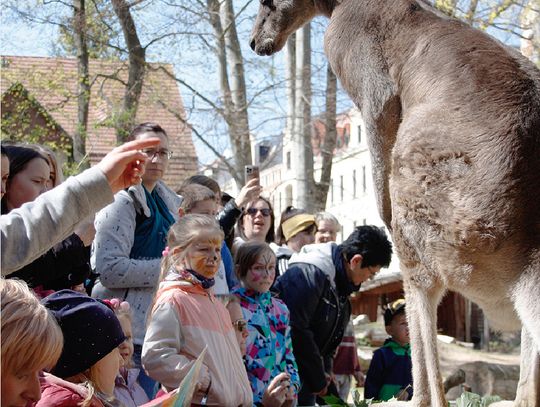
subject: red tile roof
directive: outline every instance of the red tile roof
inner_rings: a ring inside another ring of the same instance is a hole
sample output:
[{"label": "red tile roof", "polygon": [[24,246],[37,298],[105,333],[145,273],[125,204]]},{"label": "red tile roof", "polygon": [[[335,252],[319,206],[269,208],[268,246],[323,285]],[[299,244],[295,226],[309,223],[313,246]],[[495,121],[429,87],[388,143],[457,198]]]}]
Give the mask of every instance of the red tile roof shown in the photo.
[{"label": "red tile roof", "polygon": [[[2,95],[14,83],[19,82],[25,87],[69,135],[73,134],[77,125],[77,60],[70,58],[58,58],[2,56],[0,90]],[[176,82],[165,71],[173,73],[172,65],[151,63],[148,68],[136,117],[137,123],[151,121],[160,124],[168,133],[174,155],[171,160],[166,180],[171,187],[175,188],[180,185],[185,178],[197,172],[197,158],[191,135],[191,129],[164,107],[163,103],[184,119],[185,113],[181,96]],[[124,92],[124,84],[127,80],[127,63],[119,61],[90,60],[91,95],[90,100],[88,134],[86,148],[91,164],[96,164],[116,143],[116,131],[109,123],[113,114],[121,105]]]}]

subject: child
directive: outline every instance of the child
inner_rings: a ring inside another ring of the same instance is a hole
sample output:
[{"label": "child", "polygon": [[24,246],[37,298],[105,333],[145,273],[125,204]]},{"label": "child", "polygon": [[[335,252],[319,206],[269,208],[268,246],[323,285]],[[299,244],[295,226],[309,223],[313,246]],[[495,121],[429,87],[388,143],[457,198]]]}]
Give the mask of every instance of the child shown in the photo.
[{"label": "child", "polygon": [[[197,183],[187,184],[180,190],[184,199],[179,210],[179,215],[183,216],[187,214],[198,214],[215,217],[218,211],[218,205],[216,201],[216,193],[208,187]],[[224,241],[221,250],[221,257],[220,266],[215,278],[214,293],[217,295],[225,295],[229,294],[229,289],[239,284],[234,274],[234,270],[232,256],[227,246]]]},{"label": "child", "polygon": [[262,406],[264,392],[272,380],[281,373],[287,373],[290,381],[290,386],[287,400],[294,400],[300,385],[297,365],[293,354],[290,334],[289,319],[289,312],[285,304],[280,300],[272,297],[269,290],[275,278],[276,258],[271,248],[266,243],[248,242],[238,248],[235,259],[235,264],[237,275],[242,284],[241,288],[233,290],[234,294],[239,297],[244,317],[248,324],[247,352],[245,358],[245,364],[254,397],[254,403]]},{"label": "child", "polygon": [[150,376],[161,383],[167,391],[176,389],[204,348],[208,347],[192,403],[196,405],[237,406],[252,406],[252,396],[231,320],[225,307],[214,295],[210,289],[214,283],[214,278],[219,266],[223,233],[215,220],[211,217],[203,215],[186,215],[171,227],[168,237],[169,250],[162,262],[162,271],[144,342],[142,356],[143,366]]},{"label": "child", "polygon": [[120,344],[119,349],[123,362],[115,381],[114,395],[117,400],[121,402],[127,407],[135,407],[146,403],[150,400],[137,380],[140,370],[137,368],[133,368],[133,363],[132,358],[134,350],[130,306],[128,302],[114,298],[114,299],[103,301],[112,307],[119,321],[126,339]]},{"label": "child", "polygon": [[280,223],[277,229],[277,241],[279,245],[272,244],[271,247],[276,254],[278,266],[277,267],[278,277],[284,274],[288,268],[288,264],[291,257],[294,253],[298,253],[303,246],[315,243],[315,235],[317,228],[315,221],[315,216],[307,213],[302,209],[297,209],[289,205],[281,215]]},{"label": "child", "polygon": [[118,347],[125,339],[120,322],[110,307],[100,301],[71,290],[61,290],[43,299],[42,303],[53,315],[60,326],[64,337],[64,345],[60,358],[50,374],[45,374],[41,384],[42,397],[35,407],[83,406],[81,407],[123,406],[113,397],[115,379],[122,361]]},{"label": "child", "polygon": [[[409,334],[405,311],[405,299],[398,299],[387,306],[384,315],[385,326],[387,333],[392,337],[387,339],[382,347],[375,351],[368,371],[366,377],[364,394],[366,399],[373,398],[377,400],[385,401],[401,393],[399,399],[408,400],[412,397],[412,373],[411,352],[409,342]],[[407,389],[405,393],[403,391]]]},{"label": "child", "polygon": [[62,351],[63,341],[62,333],[54,318],[40,302],[23,281],[11,280],[0,279],[1,327],[1,406],[27,405],[39,401],[41,393],[40,389],[39,376],[44,369],[52,368],[56,363]]}]

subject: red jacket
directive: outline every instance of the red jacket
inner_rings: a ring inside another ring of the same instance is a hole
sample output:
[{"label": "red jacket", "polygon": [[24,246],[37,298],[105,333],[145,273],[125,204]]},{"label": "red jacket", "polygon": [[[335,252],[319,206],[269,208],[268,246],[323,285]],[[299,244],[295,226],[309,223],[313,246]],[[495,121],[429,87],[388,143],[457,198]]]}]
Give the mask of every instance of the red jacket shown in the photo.
[{"label": "red jacket", "polygon": [[[35,407],[79,407],[80,403],[86,398],[87,390],[84,386],[69,382],[55,376],[45,373],[43,377],[40,380],[42,395],[40,400],[35,405]],[[92,400],[91,407],[104,407],[100,400],[94,397]]]}]

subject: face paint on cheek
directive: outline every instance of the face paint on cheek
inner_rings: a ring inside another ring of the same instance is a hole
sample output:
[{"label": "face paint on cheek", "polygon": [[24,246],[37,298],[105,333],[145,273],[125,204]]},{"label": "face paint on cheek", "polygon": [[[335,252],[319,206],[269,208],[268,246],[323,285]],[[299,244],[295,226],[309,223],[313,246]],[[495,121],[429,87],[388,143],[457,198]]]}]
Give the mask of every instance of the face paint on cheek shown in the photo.
[{"label": "face paint on cheek", "polygon": [[191,260],[193,269],[198,272],[204,272],[206,269],[207,264],[207,260],[206,256],[193,256]]},{"label": "face paint on cheek", "polygon": [[253,271],[250,271],[251,276],[251,280],[256,283],[262,280],[263,277],[265,273],[264,271],[255,270],[251,270]]}]

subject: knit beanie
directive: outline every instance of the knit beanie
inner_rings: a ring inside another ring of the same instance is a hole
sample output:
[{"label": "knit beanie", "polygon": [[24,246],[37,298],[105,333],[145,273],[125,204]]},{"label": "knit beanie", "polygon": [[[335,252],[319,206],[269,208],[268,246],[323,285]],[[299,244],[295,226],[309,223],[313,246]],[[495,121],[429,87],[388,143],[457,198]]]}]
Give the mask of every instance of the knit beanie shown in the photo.
[{"label": "knit beanie", "polygon": [[107,355],[122,343],[125,338],[120,322],[110,307],[101,301],[71,290],[62,290],[48,296],[42,300],[42,304],[54,315],[62,331],[64,338],[64,345],[60,358],[51,373],[59,378],[67,378],[85,371]]}]

